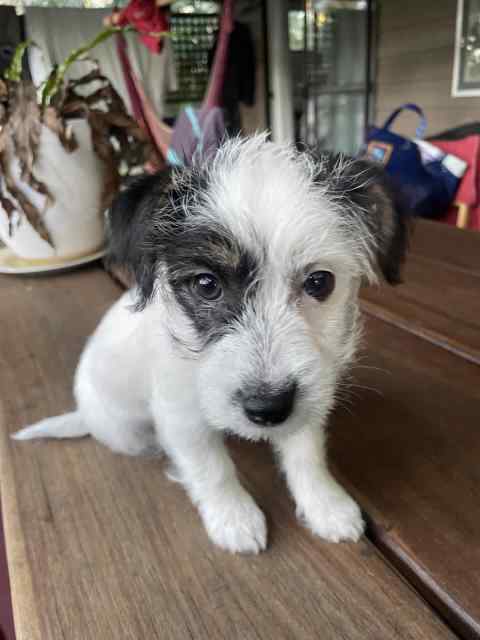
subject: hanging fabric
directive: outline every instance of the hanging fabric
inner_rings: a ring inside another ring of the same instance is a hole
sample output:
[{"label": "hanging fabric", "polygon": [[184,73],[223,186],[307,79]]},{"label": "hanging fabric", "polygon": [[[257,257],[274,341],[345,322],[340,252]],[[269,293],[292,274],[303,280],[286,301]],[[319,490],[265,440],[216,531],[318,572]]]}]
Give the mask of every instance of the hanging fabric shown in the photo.
[{"label": "hanging fabric", "polygon": [[[225,124],[229,135],[237,135],[242,129],[240,105],[253,106],[255,102],[256,74],[256,60],[254,43],[250,27],[235,20],[229,40],[227,62],[221,97],[225,119]],[[211,67],[218,42],[217,38],[209,54],[209,66]]]},{"label": "hanging fabric", "polygon": [[121,32],[116,37],[116,44],[118,56],[122,67],[126,87],[129,95],[132,113],[136,119],[148,134],[152,142],[163,158],[166,158],[170,144],[171,134],[171,130],[158,116],[150,100],[146,94],[141,83],[133,70],[129,59],[126,38]]},{"label": "hanging fabric", "polygon": [[221,106],[221,99],[227,61],[229,37],[233,29],[233,16],[234,0],[225,0],[220,20],[218,43],[205,96],[199,110],[189,106],[180,113],[173,128],[169,127],[157,117],[153,106],[143,90],[128,61],[125,39],[120,33],[117,37],[117,47],[131,101],[138,113],[138,119],[148,132],[152,140],[163,157],[169,164],[176,166],[186,166],[191,164],[196,156],[206,157],[217,149],[225,135],[225,128]]}]

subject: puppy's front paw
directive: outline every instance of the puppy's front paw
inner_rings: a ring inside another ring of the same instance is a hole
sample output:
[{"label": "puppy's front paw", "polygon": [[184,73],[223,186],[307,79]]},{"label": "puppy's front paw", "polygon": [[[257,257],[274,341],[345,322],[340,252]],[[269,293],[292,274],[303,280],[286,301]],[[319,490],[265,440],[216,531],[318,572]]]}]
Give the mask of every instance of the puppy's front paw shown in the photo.
[{"label": "puppy's front paw", "polygon": [[349,495],[340,487],[335,487],[333,491],[323,492],[319,495],[318,500],[301,514],[303,521],[313,533],[331,542],[350,541],[357,542],[363,533],[365,526],[359,507]]},{"label": "puppy's front paw", "polygon": [[212,541],[220,547],[233,553],[258,553],[266,548],[267,540],[267,530],[265,516],[248,493],[243,490],[229,493],[201,505],[200,510],[204,524]]}]

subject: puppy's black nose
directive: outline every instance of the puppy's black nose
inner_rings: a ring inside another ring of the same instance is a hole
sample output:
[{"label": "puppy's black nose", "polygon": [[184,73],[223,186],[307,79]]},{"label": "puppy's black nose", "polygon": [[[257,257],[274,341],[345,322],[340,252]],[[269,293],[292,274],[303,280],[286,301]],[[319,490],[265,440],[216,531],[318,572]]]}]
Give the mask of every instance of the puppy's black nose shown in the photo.
[{"label": "puppy's black nose", "polygon": [[297,387],[296,383],[291,383],[280,391],[258,390],[254,393],[243,396],[242,401],[242,405],[245,413],[249,420],[254,423],[261,426],[270,426],[277,425],[284,422],[288,418],[292,411],[294,403]]}]

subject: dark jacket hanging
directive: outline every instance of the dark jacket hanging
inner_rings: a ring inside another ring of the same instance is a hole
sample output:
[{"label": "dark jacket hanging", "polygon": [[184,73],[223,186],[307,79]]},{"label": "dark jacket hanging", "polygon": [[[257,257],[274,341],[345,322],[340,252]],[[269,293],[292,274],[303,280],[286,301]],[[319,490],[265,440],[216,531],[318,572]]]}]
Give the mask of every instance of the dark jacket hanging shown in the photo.
[{"label": "dark jacket hanging", "polygon": [[[255,79],[256,65],[255,50],[250,28],[246,25],[235,21],[234,28],[230,36],[227,63],[222,98],[227,130],[230,134],[236,134],[241,130],[240,109],[240,102],[251,107],[255,102]],[[209,55],[209,66],[211,66],[217,43],[216,41]]]}]

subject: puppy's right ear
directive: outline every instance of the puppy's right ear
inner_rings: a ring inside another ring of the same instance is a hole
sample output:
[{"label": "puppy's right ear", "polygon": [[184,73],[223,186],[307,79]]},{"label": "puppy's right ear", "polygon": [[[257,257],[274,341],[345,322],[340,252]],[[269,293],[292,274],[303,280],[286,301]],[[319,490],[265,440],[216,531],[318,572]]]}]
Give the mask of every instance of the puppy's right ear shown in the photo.
[{"label": "puppy's right ear", "polygon": [[384,169],[380,164],[364,159],[358,159],[346,162],[338,180],[343,186],[348,207],[358,221],[363,220],[375,241],[375,249],[377,265],[386,282],[393,285],[402,283],[401,271],[407,252],[411,227],[411,218],[408,214],[400,192],[394,186]]},{"label": "puppy's right ear", "polygon": [[107,228],[108,244],[107,264],[112,267],[118,267],[130,275],[138,287],[139,297],[136,308],[142,310],[153,295],[156,277],[157,255],[152,249],[149,241],[156,218],[161,212],[169,207],[168,191],[171,184],[171,170],[166,170],[155,174],[146,175],[133,179],[116,197],[109,211]]},{"label": "puppy's right ear", "polygon": [[377,163],[362,159],[350,159],[340,154],[336,156],[330,155],[323,156],[318,179],[326,184],[344,215],[350,222],[351,232],[363,237],[366,233],[372,239],[374,263],[375,270],[381,272],[386,282],[393,285],[401,283],[401,270],[407,251],[411,225],[410,219],[399,192],[393,186],[383,167]]}]

